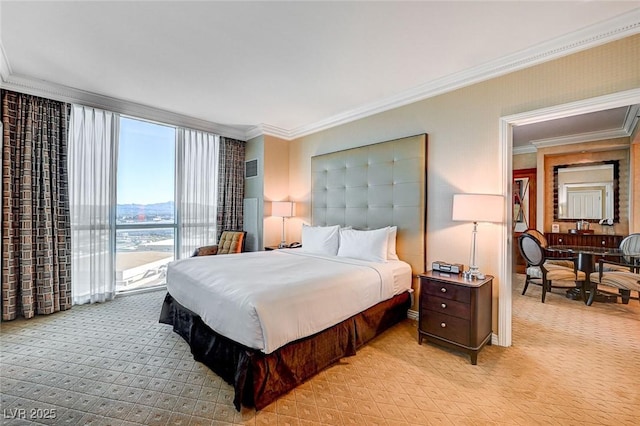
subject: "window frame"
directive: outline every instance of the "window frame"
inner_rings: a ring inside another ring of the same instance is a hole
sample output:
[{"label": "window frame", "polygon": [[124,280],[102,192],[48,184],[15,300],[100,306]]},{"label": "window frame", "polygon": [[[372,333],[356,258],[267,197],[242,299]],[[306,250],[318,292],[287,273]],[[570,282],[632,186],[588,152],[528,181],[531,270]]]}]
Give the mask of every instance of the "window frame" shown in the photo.
[{"label": "window frame", "polygon": [[[116,160],[114,166],[114,183],[112,187],[114,203],[111,210],[111,215],[113,226],[111,226],[111,249],[114,254],[112,267],[114,272],[114,277],[117,273],[116,262],[118,254],[117,247],[117,232],[124,230],[167,229],[172,229],[174,237],[173,252],[173,260],[180,259],[179,247],[180,235],[180,209],[178,208],[180,196],[180,187],[182,171],[180,160],[182,156],[180,146],[184,132],[182,128],[172,125],[155,121],[127,115],[119,114],[117,116],[115,133],[116,141]],[[174,131],[174,140],[173,144],[174,154],[174,186],[173,190],[174,196],[174,207],[173,211],[174,217],[173,223],[158,224],[154,223],[132,224],[119,224],[117,220],[118,194],[118,184],[119,180],[118,167],[120,156],[120,121],[122,118],[149,123],[155,125],[172,128]],[[126,290],[118,290],[117,285],[115,290],[117,295],[135,291],[166,287],[166,280],[165,283],[136,289]]]}]

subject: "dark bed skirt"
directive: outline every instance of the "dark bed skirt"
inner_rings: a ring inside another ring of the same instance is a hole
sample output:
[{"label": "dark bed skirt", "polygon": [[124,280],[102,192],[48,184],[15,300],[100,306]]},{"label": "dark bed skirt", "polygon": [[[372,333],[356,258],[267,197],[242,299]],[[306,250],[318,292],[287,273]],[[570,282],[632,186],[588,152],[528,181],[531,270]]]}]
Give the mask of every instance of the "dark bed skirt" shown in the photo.
[{"label": "dark bed skirt", "polygon": [[410,305],[409,293],[405,292],[370,308],[338,324],[314,335],[292,342],[269,354],[244,346],[216,333],[203,322],[200,317],[175,301],[168,292],[165,298],[159,321],[173,326],[173,330],[185,339],[190,346],[194,359],[206,365],[235,389],[234,405],[238,411],[242,405],[262,409],[281,396],[343,357],[355,355],[357,349],[391,326],[407,318],[407,311]]}]

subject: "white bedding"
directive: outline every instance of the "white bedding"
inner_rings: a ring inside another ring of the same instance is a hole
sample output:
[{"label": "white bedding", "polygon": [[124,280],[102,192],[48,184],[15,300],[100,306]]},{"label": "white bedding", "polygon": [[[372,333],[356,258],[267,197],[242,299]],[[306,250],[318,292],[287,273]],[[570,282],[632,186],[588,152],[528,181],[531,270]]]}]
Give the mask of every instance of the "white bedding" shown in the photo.
[{"label": "white bedding", "polygon": [[382,301],[408,290],[411,285],[411,267],[403,261],[376,263],[341,257],[312,254],[293,249],[238,254],[194,257],[170,262],[167,272],[167,289],[177,302],[200,316],[211,329],[243,345],[270,353],[289,342],[314,334],[338,323]]}]

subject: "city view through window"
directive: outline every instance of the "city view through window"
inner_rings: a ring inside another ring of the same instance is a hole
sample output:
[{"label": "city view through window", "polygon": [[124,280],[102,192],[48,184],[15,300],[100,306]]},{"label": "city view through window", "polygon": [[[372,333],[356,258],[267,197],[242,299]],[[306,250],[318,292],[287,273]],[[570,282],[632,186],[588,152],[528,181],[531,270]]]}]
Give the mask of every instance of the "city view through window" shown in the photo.
[{"label": "city view through window", "polygon": [[166,268],[168,263],[175,259],[176,210],[175,205],[175,168],[176,128],[123,117],[120,121],[120,129],[118,151],[116,227],[116,292],[122,292],[166,284]]}]

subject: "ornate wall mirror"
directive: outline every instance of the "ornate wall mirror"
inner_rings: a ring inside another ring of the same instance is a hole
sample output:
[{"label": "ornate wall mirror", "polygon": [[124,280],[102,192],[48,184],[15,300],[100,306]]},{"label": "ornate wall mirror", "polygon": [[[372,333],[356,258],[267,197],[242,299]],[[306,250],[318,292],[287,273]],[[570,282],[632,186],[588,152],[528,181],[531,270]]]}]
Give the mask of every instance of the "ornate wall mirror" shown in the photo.
[{"label": "ornate wall mirror", "polygon": [[561,165],[554,166],[553,172],[554,176],[554,221],[565,221],[586,220],[592,222],[596,222],[602,219],[613,219],[615,223],[619,222],[619,192],[618,188],[619,170],[619,160],[586,163]]}]

